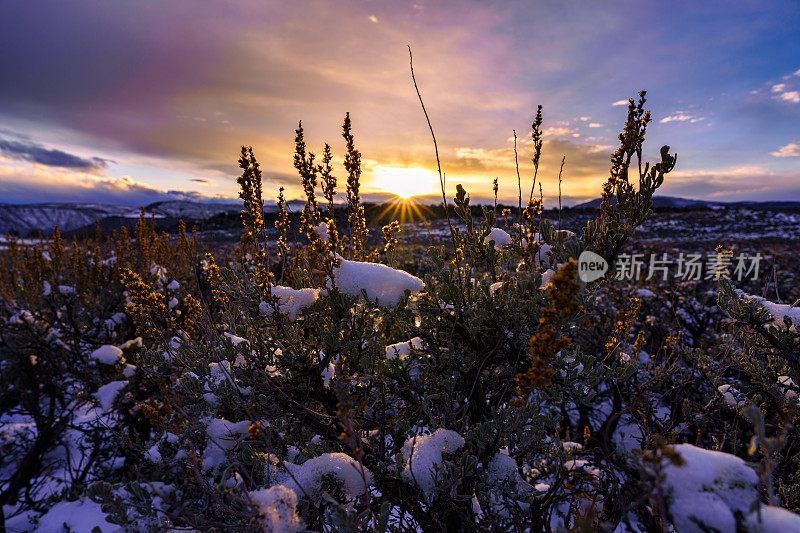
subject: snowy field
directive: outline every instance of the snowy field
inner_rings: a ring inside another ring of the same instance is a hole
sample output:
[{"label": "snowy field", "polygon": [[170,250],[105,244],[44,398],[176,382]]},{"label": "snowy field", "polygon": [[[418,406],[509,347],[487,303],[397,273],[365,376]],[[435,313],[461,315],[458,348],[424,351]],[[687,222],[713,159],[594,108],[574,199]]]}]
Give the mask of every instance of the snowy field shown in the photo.
[{"label": "snowy field", "polygon": [[[321,286],[293,288],[288,279],[271,287],[272,299],[260,299],[228,278],[225,300],[215,312],[225,327],[191,325],[191,292],[218,301],[217,285],[204,286],[198,279],[213,279],[213,266],[205,259],[200,274],[181,269],[180,262],[154,264],[141,275],[161,303],[165,336],[142,334],[134,305],[145,305],[131,284],[120,301],[120,288],[109,282],[93,296],[89,276],[112,276],[118,262],[132,265],[136,246],[90,258],[85,274],[75,271],[71,282],[42,281],[32,295],[24,290],[33,274],[61,259],[53,241],[23,241],[17,244],[33,251],[15,299],[4,299],[1,379],[5,392],[0,420],[0,489],[9,498],[3,508],[6,531],[208,530],[234,523],[246,531],[335,530],[330,524],[390,525],[394,531],[439,530],[453,511],[482,528],[559,531],[575,528],[583,517],[604,516],[603,531],[800,532],[800,490],[795,483],[795,418],[800,412],[793,356],[776,351],[796,346],[800,273],[795,256],[800,228],[798,213],[735,211],[661,212],[637,231],[622,253],[709,253],[719,245],[764,256],[759,277],[726,285],[717,278],[612,280],[596,288],[583,304],[594,317],[569,331],[571,340],[554,355],[549,389],[531,392],[525,408],[512,412],[510,353],[527,353],[533,318],[528,307],[559,287],[557,252],[578,238],[570,231],[554,233],[556,240],[542,246],[531,274],[510,252],[516,242],[502,219],[478,245],[499,255],[492,275],[452,271],[423,257],[428,244],[446,242],[445,221],[403,226],[391,266],[339,258]],[[485,381],[485,412],[455,390],[473,391],[475,374]],[[566,211],[560,226],[579,233],[587,214]],[[393,492],[400,502],[414,493],[419,507],[370,504]],[[208,505],[219,505],[219,519],[197,517]],[[766,350],[756,337],[761,329],[774,344]],[[201,236],[214,243],[223,235],[216,229]],[[325,261],[302,272],[323,274]],[[299,409],[298,400],[312,396],[318,399]],[[407,409],[416,400],[427,406],[421,411]],[[468,287],[461,297],[449,292],[456,286]],[[743,334],[748,322],[757,332]]]}]

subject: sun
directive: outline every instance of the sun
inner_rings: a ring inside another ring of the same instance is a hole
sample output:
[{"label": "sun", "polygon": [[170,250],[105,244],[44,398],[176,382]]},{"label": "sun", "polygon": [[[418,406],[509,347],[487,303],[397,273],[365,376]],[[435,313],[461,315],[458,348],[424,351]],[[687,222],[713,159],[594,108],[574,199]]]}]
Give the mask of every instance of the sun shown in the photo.
[{"label": "sun", "polygon": [[378,165],[375,169],[373,187],[378,190],[390,193],[406,199],[416,196],[434,193],[439,183],[437,174],[429,170],[418,168],[393,167]]}]

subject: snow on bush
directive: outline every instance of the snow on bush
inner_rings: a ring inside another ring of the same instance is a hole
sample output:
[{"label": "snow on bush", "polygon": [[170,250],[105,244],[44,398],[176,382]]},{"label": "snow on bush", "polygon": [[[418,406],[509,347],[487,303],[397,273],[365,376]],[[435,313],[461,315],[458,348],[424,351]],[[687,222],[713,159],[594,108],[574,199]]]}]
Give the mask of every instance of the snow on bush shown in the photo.
[{"label": "snow on bush", "polygon": [[760,304],[773,318],[773,324],[777,327],[785,327],[784,318],[788,317],[793,324],[789,329],[795,332],[797,325],[800,325],[800,307],[793,307],[787,304],[780,304],[769,301],[762,297],[753,295],[747,294],[742,291],[737,289],[735,293],[748,300],[754,301]]},{"label": "snow on bush", "polygon": [[154,275],[158,280],[159,284],[163,285],[166,283],[167,269],[160,265],[155,264],[150,268],[150,273]]},{"label": "snow on bush", "polygon": [[342,259],[339,267],[334,268],[334,284],[343,293],[361,298],[363,289],[370,301],[376,301],[380,305],[386,307],[394,307],[399,303],[406,290],[413,293],[420,291],[425,287],[422,280],[404,271],[395,269],[383,264],[352,261]]},{"label": "snow on bush", "polygon": [[387,359],[393,359],[397,358],[404,359],[410,355],[412,348],[416,350],[422,349],[422,339],[419,337],[415,337],[407,341],[386,346],[385,354]]},{"label": "snow on bush", "polygon": [[[320,289],[309,288],[295,289],[290,287],[276,286],[271,288],[271,294],[279,298],[278,311],[283,314],[287,314],[289,320],[295,320],[300,311],[312,305],[318,298],[320,294]],[[261,302],[259,308],[262,315],[268,315],[274,312],[273,307],[266,302]]]},{"label": "snow on bush", "polygon": [[121,358],[123,353],[121,349],[112,345],[105,345],[93,351],[89,357],[107,365],[112,365],[118,362]]},{"label": "snow on bush", "polygon": [[726,453],[702,449],[689,444],[675,445],[675,450],[686,464],[681,465],[669,464],[664,468],[665,482],[669,497],[668,507],[677,531],[690,533],[707,531],[732,532],[736,531],[736,513],[747,515],[753,503],[757,501],[759,479],[755,471],[740,458]]},{"label": "snow on bush", "polygon": [[162,456],[158,447],[158,445],[154,445],[148,449],[145,453],[145,458],[151,462],[156,463],[160,463],[162,460]]},{"label": "snow on bush", "polygon": [[128,380],[120,380],[118,381],[113,381],[98,388],[97,392],[94,395],[98,401],[104,413],[110,410],[116,397],[121,390],[128,384]]},{"label": "snow on bush", "polygon": [[[655,467],[635,451],[665,433],[709,448],[714,442],[746,455],[738,443],[750,433],[740,411],[721,405],[758,397],[770,432],[796,449],[797,429],[782,422],[784,394],[797,400],[798,369],[750,343],[729,342],[740,328],[717,328],[730,288],[716,307],[703,283],[662,285],[657,278],[632,306],[636,284],[579,285],[557,262],[574,269],[578,250],[594,249],[612,263],[647,213],[651,195],[675,160],[664,146],[660,166],[639,182],[640,193],[618,195],[578,238],[543,217],[513,229],[515,241],[523,235],[540,250],[536,261],[499,228],[496,210],[485,209],[478,225],[462,187],[453,211],[458,232],[449,235],[437,219],[426,251],[420,239],[396,257],[392,226],[386,228],[386,247],[376,249],[356,194],[360,155],[348,146],[348,220],[335,244],[313,199],[315,174],[329,185],[332,175],[312,164],[300,135],[296,162],[309,195],[299,234],[281,199],[276,218],[279,247],[265,229],[255,158],[248,148],[241,159],[246,236],[233,254],[226,245],[203,258],[193,242],[156,234],[142,220],[132,241],[80,244],[68,252],[54,236],[52,250],[65,259],[29,270],[26,257],[40,259],[36,249],[5,261],[14,268],[0,268],[0,379],[5,405],[0,417],[0,487],[17,471],[26,475],[4,509],[7,527],[42,518],[43,530],[82,529],[73,514],[95,515],[101,531],[108,526],[95,501],[127,530],[299,531],[308,525],[315,530],[455,531],[466,527],[479,531],[599,530],[740,531],[792,530],[797,517],[767,506],[754,516],[759,494],[755,473],[739,458],[686,445],[675,448],[685,461]],[[771,472],[788,508],[797,506],[794,451]],[[274,299],[261,296],[273,252],[280,252],[281,278],[300,288],[273,287]],[[408,272],[373,263],[331,259],[334,255],[402,262]],[[56,429],[32,468],[23,464],[50,429]],[[781,354],[797,354],[796,336],[779,332]],[[629,127],[618,156],[644,139]],[[781,283],[780,295],[796,300],[796,276]],[[40,517],[64,494],[93,498],[58,504],[56,512]],[[738,318],[746,325],[756,304],[743,306],[737,297]],[[118,254],[118,266],[98,268],[98,255]],[[631,105],[629,120],[644,127],[641,105]],[[392,309],[410,292],[419,292],[408,309]],[[353,298],[324,298],[334,286]],[[696,364],[696,347],[708,347],[709,357]],[[61,284],[81,289],[67,297],[58,294]],[[311,236],[286,250],[292,236]],[[311,270],[331,274],[328,286]],[[124,362],[135,352],[137,368]],[[616,161],[612,176],[626,172]]]},{"label": "snow on bush", "polygon": [[106,520],[106,515],[102,510],[100,505],[83,496],[81,499],[72,502],[62,501],[52,506],[47,513],[40,517],[36,531],[43,533],[67,531],[78,533],[92,533],[98,529],[103,533],[111,533],[122,532],[123,528]]},{"label": "snow on bush", "polygon": [[518,473],[518,466],[515,460],[506,453],[501,451],[494,456],[488,464],[486,468],[487,474],[486,481],[491,485],[501,483],[504,481],[519,481],[520,477]]},{"label": "snow on bush", "polygon": [[328,230],[327,222],[324,221],[319,224],[313,228],[315,232],[319,235],[321,241],[326,243],[329,241]]},{"label": "snow on bush", "polygon": [[74,287],[65,285],[60,285],[59,287],[58,285],[58,290],[62,295],[66,295],[75,294],[76,291]]},{"label": "snow on bush", "polygon": [[225,331],[224,336],[230,340],[234,346],[238,346],[240,343],[245,342],[250,342],[246,339],[226,332]]},{"label": "snow on bush", "polygon": [[550,285],[550,281],[552,277],[555,273],[555,271],[551,269],[547,269],[546,271],[542,273],[542,281],[540,287],[540,289],[546,289]]},{"label": "snow on bush", "polygon": [[[224,360],[218,363],[216,362],[209,363],[209,380],[210,384],[206,383],[205,388],[206,392],[211,392],[211,385],[218,386],[224,382],[230,383],[241,394],[245,396],[249,395],[251,391],[251,387],[241,387],[237,384],[237,380],[232,375],[231,365],[229,361]],[[233,366],[242,366],[244,363],[244,358],[240,354]]]},{"label": "snow on bush", "polygon": [[492,296],[494,296],[496,292],[502,288],[503,284],[503,282],[494,282],[496,283],[492,283],[489,287],[491,297]]},{"label": "snow on bush", "polygon": [[114,314],[111,318],[104,320],[104,326],[110,330],[114,330],[126,320],[127,316],[125,313],[120,312]]},{"label": "snow on bush", "polygon": [[777,382],[780,389],[784,392],[784,396],[789,400],[793,400],[797,401],[798,395],[796,391],[796,385],[792,379],[788,376],[782,375],[777,378]]},{"label": "snow on bush", "polygon": [[283,485],[297,493],[301,497],[306,497],[316,503],[320,501],[323,478],[329,474],[342,484],[346,498],[350,499],[365,493],[374,480],[370,471],[353,458],[343,453],[326,453],[316,457],[312,458],[299,465],[284,461],[283,465],[288,474],[283,481]]},{"label": "snow on bush", "polygon": [[202,466],[204,471],[212,470],[224,464],[226,460],[225,451],[233,448],[238,440],[248,434],[248,429],[252,421],[246,420],[236,423],[221,419],[213,419],[209,422],[207,427],[208,443],[203,454]]},{"label": "snow on bush", "polygon": [[31,324],[35,324],[36,320],[31,313],[27,310],[20,310],[19,312],[14,314],[8,319],[8,323],[11,324],[20,325],[26,323]]},{"label": "snow on bush", "polygon": [[494,227],[490,232],[484,239],[484,244],[488,246],[492,240],[494,242],[494,246],[497,250],[501,250],[503,246],[509,245],[512,241],[512,237],[507,232],[500,228]]},{"label": "snow on bush", "polygon": [[336,370],[335,365],[333,361],[331,361],[326,368],[322,371],[321,375],[323,382],[323,387],[329,388],[331,381],[336,375]]},{"label": "snow on bush", "polygon": [[455,431],[439,428],[430,435],[416,436],[407,440],[402,449],[402,453],[405,464],[403,475],[407,482],[420,488],[426,497],[430,497],[436,482],[436,470],[443,465],[443,454],[454,453],[465,444],[464,438]]},{"label": "snow on bush", "polygon": [[293,533],[302,529],[304,525],[297,514],[297,505],[298,501],[297,494],[292,490],[282,485],[276,485],[269,488],[250,492],[249,496],[258,510],[260,523],[263,533]]},{"label": "snow on bush", "polygon": [[510,489],[512,494],[526,494],[533,488],[521,478],[516,460],[509,456],[507,449],[503,449],[490,460],[486,466],[486,481],[489,491],[488,503],[493,513],[509,518],[518,509],[527,509],[529,505],[524,499],[508,498],[504,491],[504,487]]},{"label": "snow on bush", "polygon": [[735,408],[739,408],[744,406],[745,402],[737,399],[739,392],[733,387],[729,384],[718,386],[717,391],[722,395],[725,402],[728,405]]},{"label": "snow on bush", "polygon": [[540,243],[540,247],[536,255],[535,259],[536,263],[541,262],[545,264],[550,264],[550,254],[552,250],[552,246],[544,242],[543,237],[538,233],[533,234],[533,241]]},{"label": "snow on bush", "polygon": [[746,521],[747,531],[750,533],[779,533],[800,532],[800,516],[780,507],[772,506],[763,506],[757,511],[755,511],[748,516]]}]

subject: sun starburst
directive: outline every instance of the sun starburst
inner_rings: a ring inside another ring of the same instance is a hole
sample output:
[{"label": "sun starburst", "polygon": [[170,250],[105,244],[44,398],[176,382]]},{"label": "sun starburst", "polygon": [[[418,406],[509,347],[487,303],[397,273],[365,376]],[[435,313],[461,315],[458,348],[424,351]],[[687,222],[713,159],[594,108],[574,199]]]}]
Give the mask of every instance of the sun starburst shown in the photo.
[{"label": "sun starburst", "polygon": [[394,167],[379,165],[374,171],[373,189],[390,193],[406,199],[411,197],[435,193],[439,182],[437,174],[429,170],[413,167]]}]

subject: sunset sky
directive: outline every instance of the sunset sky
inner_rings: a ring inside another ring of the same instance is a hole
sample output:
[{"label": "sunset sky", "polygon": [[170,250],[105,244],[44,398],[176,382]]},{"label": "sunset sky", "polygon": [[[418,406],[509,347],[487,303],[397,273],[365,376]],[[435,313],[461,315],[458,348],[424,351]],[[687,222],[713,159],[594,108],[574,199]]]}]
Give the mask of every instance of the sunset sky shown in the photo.
[{"label": "sunset sky", "polygon": [[[0,203],[72,201],[140,205],[168,198],[235,199],[239,145],[252,145],[264,171],[266,198],[273,198],[284,185],[290,198],[302,194],[292,163],[294,130],[302,119],[310,148],[319,152],[325,140],[342,156],[341,121],[349,110],[364,163],[364,190],[371,199],[386,193],[433,193],[438,185],[430,134],[411,82],[406,44],[413,46],[416,77],[437,136],[449,192],[460,182],[477,198],[489,198],[492,178],[499,177],[502,200],[517,198],[512,131],[517,130],[522,181],[530,183],[530,124],[538,103],[544,106],[545,141],[540,172],[547,204],[556,195],[558,164],[566,156],[563,187],[566,204],[598,197],[626,110],[626,99],[646,88],[653,117],[645,153],[652,158],[663,143],[679,154],[678,165],[660,194],[718,200],[800,200],[800,2],[590,2],[586,1],[474,2],[427,1],[405,2],[205,1],[7,0],[0,3]],[[337,175],[344,176],[340,158],[336,160]]]}]

